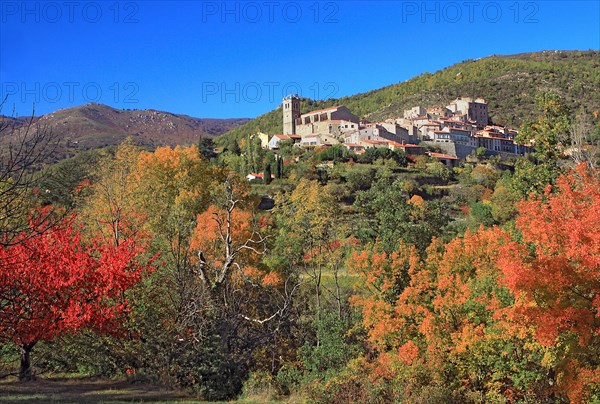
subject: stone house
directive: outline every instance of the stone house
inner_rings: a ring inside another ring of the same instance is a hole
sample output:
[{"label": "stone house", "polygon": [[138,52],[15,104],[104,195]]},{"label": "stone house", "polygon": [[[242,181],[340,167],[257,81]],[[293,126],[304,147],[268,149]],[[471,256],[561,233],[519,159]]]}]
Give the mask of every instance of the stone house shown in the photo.
[{"label": "stone house", "polygon": [[297,135],[276,134],[271,137],[268,143],[268,148],[272,150],[274,149],[278,149],[279,147],[279,142],[287,140],[292,140],[294,144],[299,143],[301,139],[301,137]]},{"label": "stone house", "polygon": [[295,120],[295,133],[302,136],[316,134],[326,134],[337,135],[347,131],[355,130],[359,128],[359,119],[356,115],[352,114],[348,108],[344,106],[336,106],[303,114]]},{"label": "stone house", "polygon": [[489,119],[488,114],[488,106],[484,99],[478,98],[474,100],[469,97],[459,97],[446,106],[454,115],[464,116],[467,119],[476,123],[482,127],[488,124]]}]

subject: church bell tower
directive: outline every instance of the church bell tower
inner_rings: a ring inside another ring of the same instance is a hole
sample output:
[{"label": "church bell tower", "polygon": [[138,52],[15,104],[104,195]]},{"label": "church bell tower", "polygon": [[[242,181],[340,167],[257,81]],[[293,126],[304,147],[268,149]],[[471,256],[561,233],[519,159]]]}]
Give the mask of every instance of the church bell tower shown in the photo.
[{"label": "church bell tower", "polygon": [[283,134],[288,135],[292,134],[296,134],[296,119],[300,117],[300,100],[298,95],[289,95],[284,97],[282,102],[283,118]]}]

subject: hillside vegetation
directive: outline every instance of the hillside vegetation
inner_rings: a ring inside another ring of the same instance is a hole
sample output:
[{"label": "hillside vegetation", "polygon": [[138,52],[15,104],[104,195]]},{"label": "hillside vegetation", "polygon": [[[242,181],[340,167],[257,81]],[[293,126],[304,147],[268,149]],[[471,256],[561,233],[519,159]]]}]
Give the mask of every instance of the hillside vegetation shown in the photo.
[{"label": "hillside vegetation", "polygon": [[[468,60],[433,73],[424,73],[407,81],[353,96],[317,101],[303,99],[301,105],[302,112],[341,104],[345,105],[357,115],[372,120],[379,120],[401,116],[404,109],[418,105],[426,107],[444,105],[458,96],[484,97],[489,105],[490,119],[495,123],[516,127],[535,116],[535,95],[540,91],[554,91],[560,95],[568,108],[574,111],[581,109],[591,112],[600,110],[600,94],[597,90],[600,86],[600,51],[545,51],[506,56],[492,56],[476,60]],[[245,135],[259,131],[273,134],[282,132],[282,112],[280,107],[232,130],[217,139],[218,144],[225,145],[232,139],[239,140]]]}]

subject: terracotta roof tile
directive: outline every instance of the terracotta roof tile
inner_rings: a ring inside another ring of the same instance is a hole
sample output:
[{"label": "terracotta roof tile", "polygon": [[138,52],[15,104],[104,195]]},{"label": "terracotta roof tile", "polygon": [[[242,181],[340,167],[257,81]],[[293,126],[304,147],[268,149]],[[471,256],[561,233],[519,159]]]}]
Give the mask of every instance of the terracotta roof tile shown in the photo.
[{"label": "terracotta roof tile", "polygon": [[459,159],[455,156],[450,155],[441,153],[430,152],[429,155],[430,156],[436,158],[441,158],[454,160],[458,160]]},{"label": "terracotta roof tile", "polygon": [[327,111],[339,109],[342,106],[340,105],[332,107],[331,107],[319,110],[311,111],[301,115],[301,116],[312,115],[319,113],[321,113]]}]

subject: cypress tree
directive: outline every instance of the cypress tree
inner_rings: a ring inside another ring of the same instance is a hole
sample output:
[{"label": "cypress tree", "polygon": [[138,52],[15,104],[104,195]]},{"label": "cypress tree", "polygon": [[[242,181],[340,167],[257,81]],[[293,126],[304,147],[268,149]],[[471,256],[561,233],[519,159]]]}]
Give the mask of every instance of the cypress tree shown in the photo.
[{"label": "cypress tree", "polygon": [[265,184],[270,184],[271,182],[271,167],[270,163],[268,163],[265,165],[264,172],[264,176],[263,180]]},{"label": "cypress tree", "polygon": [[280,157],[276,156],[275,155],[274,170],[274,174],[275,178],[279,179],[281,178],[280,167],[280,162],[279,164]]},{"label": "cypress tree", "polygon": [[279,168],[278,170],[279,172],[279,179],[282,179],[284,174],[284,166],[283,161],[284,161],[283,157],[281,157],[277,160],[277,164]]}]

